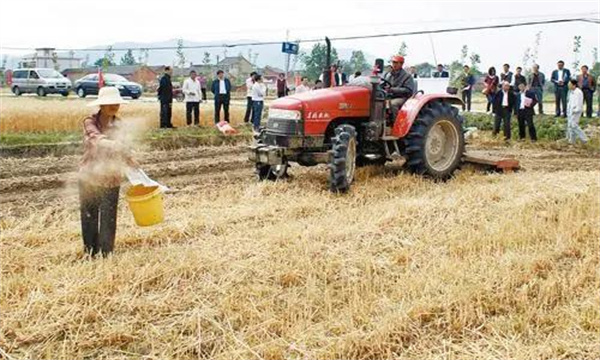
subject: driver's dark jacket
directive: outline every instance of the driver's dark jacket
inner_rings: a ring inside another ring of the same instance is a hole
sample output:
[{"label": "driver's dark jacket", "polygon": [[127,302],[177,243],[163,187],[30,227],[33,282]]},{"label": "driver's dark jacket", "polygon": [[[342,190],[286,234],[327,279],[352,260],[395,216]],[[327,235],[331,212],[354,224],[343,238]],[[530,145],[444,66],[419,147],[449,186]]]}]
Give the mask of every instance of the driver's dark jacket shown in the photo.
[{"label": "driver's dark jacket", "polygon": [[407,72],[403,68],[398,71],[392,71],[385,74],[384,79],[391,83],[391,88],[388,90],[392,98],[408,98],[414,95],[415,89],[415,85],[413,77]]}]

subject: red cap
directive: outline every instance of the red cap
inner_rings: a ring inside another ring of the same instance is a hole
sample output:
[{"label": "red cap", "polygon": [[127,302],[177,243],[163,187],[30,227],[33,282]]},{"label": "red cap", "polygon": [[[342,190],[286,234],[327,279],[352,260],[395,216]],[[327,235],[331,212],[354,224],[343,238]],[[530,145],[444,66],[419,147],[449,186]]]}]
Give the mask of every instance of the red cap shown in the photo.
[{"label": "red cap", "polygon": [[394,62],[404,63],[404,61],[405,61],[403,56],[397,55],[392,57],[391,61]]}]

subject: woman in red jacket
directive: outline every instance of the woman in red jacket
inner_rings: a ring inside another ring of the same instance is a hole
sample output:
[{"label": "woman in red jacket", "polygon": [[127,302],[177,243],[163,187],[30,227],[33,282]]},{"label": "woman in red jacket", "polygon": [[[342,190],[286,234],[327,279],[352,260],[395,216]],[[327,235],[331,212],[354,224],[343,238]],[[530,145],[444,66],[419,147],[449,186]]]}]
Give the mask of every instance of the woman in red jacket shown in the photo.
[{"label": "woman in red jacket", "polygon": [[496,69],[493,67],[489,67],[488,74],[484,80],[485,86],[483,92],[487,98],[487,104],[486,111],[489,112],[492,106],[494,97],[498,89],[499,79],[496,73]]}]

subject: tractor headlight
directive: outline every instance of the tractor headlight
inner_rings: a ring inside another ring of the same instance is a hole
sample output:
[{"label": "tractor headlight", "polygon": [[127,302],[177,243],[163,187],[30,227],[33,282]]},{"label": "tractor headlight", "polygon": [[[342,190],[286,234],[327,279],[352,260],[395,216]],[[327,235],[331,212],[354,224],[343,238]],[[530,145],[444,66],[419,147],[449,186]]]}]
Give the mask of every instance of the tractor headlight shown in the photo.
[{"label": "tractor headlight", "polygon": [[269,118],[281,119],[290,120],[300,120],[301,118],[301,112],[296,110],[275,109],[271,108],[270,110],[269,108]]}]

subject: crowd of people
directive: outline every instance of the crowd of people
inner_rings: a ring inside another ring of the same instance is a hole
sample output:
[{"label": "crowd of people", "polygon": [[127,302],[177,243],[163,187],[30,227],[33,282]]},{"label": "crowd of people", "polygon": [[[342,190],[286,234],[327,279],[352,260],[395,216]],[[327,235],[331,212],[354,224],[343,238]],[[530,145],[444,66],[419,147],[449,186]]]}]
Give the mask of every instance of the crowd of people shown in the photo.
[{"label": "crowd of people", "polygon": [[[501,74],[497,74],[495,67],[490,67],[483,79],[483,93],[487,99],[486,112],[494,114],[494,134],[499,133],[501,126],[507,141],[511,136],[511,117],[516,115],[519,126],[519,135],[522,140],[528,130],[531,141],[537,140],[533,117],[537,106],[537,114],[544,114],[544,106],[543,97],[547,79],[544,73],[540,72],[539,65],[533,65],[531,73],[525,77],[522,67],[517,67],[513,73],[509,64],[503,64]],[[571,143],[576,138],[586,141],[585,136],[580,130],[578,123],[581,116],[593,117],[593,100],[598,81],[590,74],[588,65],[581,66],[580,73],[574,78],[561,59],[549,78],[554,91],[556,117],[568,117],[568,129],[573,136],[567,137]],[[394,56],[386,76],[392,81],[402,86],[390,87],[395,93],[391,102],[391,110],[394,115],[406,99],[418,91],[417,70],[413,65],[404,70],[404,56]],[[261,75],[253,71],[246,80],[246,110],[243,122],[253,125],[254,131],[258,131],[267,89]],[[206,100],[206,80],[192,70],[181,87],[185,97],[187,125],[199,125],[199,103]],[[218,70],[210,88],[214,96],[214,121],[219,124],[222,109],[224,114],[224,121],[229,122],[230,118],[229,111],[232,87],[230,80],[226,78],[223,70]],[[160,102],[160,128],[173,128],[171,118],[173,95],[171,79],[172,69],[166,65],[158,90],[158,95]],[[472,96],[477,80],[468,65],[464,65],[458,79],[460,86],[457,90],[463,101],[463,111],[471,111]],[[332,64],[330,70],[330,82],[332,86],[343,86],[362,75],[359,71],[348,77],[338,64]],[[295,89],[296,94],[322,88],[324,83],[322,74],[311,87],[308,78],[304,77]],[[276,81],[276,93],[279,98],[289,95],[290,91],[285,74],[281,72]],[[450,74],[440,63],[433,74],[433,78],[450,78]],[[410,77],[410,84],[406,83]]]}]

